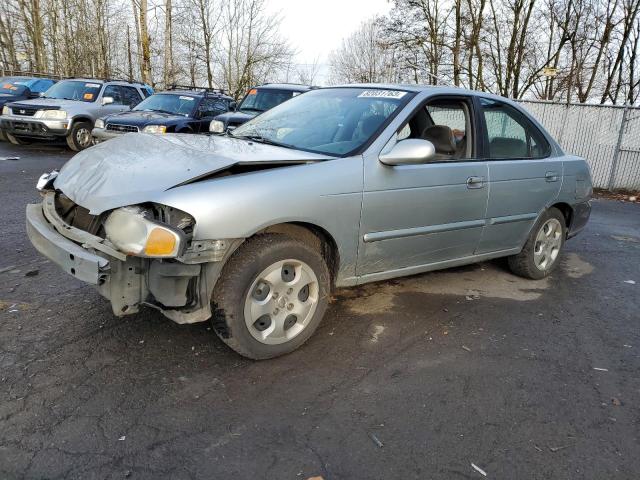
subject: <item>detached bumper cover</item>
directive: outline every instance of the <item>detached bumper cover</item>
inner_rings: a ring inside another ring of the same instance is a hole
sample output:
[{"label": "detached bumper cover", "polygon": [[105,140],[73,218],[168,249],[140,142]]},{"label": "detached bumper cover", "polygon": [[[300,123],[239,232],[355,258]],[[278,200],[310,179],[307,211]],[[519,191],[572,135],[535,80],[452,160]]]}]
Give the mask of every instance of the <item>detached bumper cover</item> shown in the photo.
[{"label": "detached bumper cover", "polygon": [[59,234],[45,218],[43,213],[41,204],[28,204],[26,211],[27,234],[31,242],[40,253],[56,264],[66,272],[85,282],[96,285],[101,285],[106,279],[110,268],[109,260],[90,252]]}]

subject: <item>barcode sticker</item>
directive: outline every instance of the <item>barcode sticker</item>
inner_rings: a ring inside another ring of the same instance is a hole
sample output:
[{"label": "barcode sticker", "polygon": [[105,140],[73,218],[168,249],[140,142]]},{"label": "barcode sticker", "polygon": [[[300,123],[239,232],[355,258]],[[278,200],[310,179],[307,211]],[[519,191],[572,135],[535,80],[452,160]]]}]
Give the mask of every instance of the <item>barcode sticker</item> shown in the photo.
[{"label": "barcode sticker", "polygon": [[404,91],[388,90],[367,90],[358,95],[358,98],[389,98],[400,99],[408,93]]}]

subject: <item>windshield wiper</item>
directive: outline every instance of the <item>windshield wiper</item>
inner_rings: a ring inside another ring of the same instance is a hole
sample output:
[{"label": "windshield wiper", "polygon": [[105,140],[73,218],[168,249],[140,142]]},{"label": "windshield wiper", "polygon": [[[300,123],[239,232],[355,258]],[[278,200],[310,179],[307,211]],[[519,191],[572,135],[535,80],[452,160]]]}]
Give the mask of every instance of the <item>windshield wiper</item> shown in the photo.
[{"label": "windshield wiper", "polygon": [[240,112],[245,111],[252,111],[261,113],[265,111],[264,110],[256,108],[248,107],[243,107],[239,109]]},{"label": "windshield wiper", "polygon": [[295,148],[294,146],[282,143],[277,142],[257,134],[239,135],[235,135],[231,132],[231,136],[237,138],[241,138],[253,141],[260,143],[276,146],[287,148]]}]

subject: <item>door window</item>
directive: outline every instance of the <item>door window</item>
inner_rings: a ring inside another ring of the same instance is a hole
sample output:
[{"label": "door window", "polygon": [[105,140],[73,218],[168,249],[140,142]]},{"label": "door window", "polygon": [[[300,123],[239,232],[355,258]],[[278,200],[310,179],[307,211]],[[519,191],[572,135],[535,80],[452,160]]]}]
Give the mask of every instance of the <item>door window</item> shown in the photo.
[{"label": "door window", "polygon": [[205,98],[200,105],[198,110],[202,118],[213,117],[228,111],[228,103],[224,99],[216,98]]},{"label": "door window", "polygon": [[398,141],[407,138],[425,139],[433,143],[436,150],[435,161],[453,161],[474,158],[474,144],[473,140],[470,102],[465,99],[436,99],[427,103],[424,107],[419,109],[411,118],[398,132]]},{"label": "door window", "polygon": [[142,100],[136,88],[126,86],[122,86],[123,98],[123,103],[131,107],[132,108],[138,104]]},{"label": "door window", "polygon": [[113,105],[122,105],[123,101],[119,86],[117,85],[107,85],[103,93],[103,97],[113,97]]},{"label": "door window", "polygon": [[513,159],[542,158],[548,156],[550,149],[548,142],[534,125],[523,115],[511,106],[498,101],[482,98],[481,102],[487,133],[489,159]]}]

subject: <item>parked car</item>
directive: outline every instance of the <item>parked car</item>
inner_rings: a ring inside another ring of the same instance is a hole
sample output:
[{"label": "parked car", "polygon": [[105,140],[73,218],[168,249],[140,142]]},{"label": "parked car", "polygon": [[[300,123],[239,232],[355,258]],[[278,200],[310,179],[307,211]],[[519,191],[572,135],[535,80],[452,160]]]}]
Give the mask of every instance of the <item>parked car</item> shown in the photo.
[{"label": "parked car", "polygon": [[[20,100],[24,100],[38,97],[55,83],[56,80],[48,78],[31,77],[25,76],[11,76],[7,77],[0,77],[0,111],[6,103]],[[2,132],[0,129],[0,140],[7,140]]]},{"label": "parked car", "polygon": [[234,99],[219,90],[190,88],[188,89],[176,89],[157,93],[149,97],[128,112],[118,113],[97,120],[92,134],[96,142],[107,140],[128,132],[140,132],[160,134],[169,133],[199,133],[208,132],[210,123],[214,117],[235,107]]},{"label": "parked car", "polygon": [[300,94],[315,88],[311,86],[285,83],[286,84],[265,84],[250,89],[244,97],[236,111],[225,113],[217,116],[214,120],[221,122],[213,131],[218,132],[224,131],[235,128],[256,116]]},{"label": "parked car", "polygon": [[0,128],[10,142],[17,144],[25,144],[34,139],[52,140],[65,139],[71,149],[77,151],[88,148],[93,143],[91,131],[97,119],[106,115],[129,110],[143,100],[153,90],[148,85],[123,81],[76,78],[60,81],[46,91],[41,98],[8,103],[4,106],[0,120]]},{"label": "parked car", "polygon": [[313,90],[273,108],[224,136],[129,134],[76,155],[58,173],[45,174],[38,183],[45,200],[27,207],[27,232],[36,249],[76,278],[95,285],[110,302],[115,316],[137,312],[143,305],[155,308],[177,323],[194,323],[213,317],[213,328],[225,343],[244,356],[260,360],[291,352],[310,338],[325,313],[332,289],[505,257],[514,273],[534,280],[548,276],[558,264],[566,239],[576,235],[588,222],[592,189],[589,167],[583,158],[565,154],[543,127],[515,102],[489,94],[454,88],[395,85],[353,85]]}]

